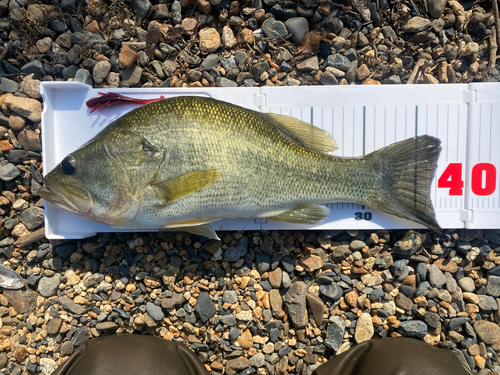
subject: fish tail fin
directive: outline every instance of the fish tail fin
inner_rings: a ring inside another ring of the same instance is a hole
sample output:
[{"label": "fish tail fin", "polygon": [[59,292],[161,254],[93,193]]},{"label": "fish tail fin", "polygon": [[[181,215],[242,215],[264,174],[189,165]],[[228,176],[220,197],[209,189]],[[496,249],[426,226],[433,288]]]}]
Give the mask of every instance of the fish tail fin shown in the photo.
[{"label": "fish tail fin", "polygon": [[396,143],[370,154],[366,158],[372,158],[376,166],[382,169],[382,184],[378,198],[373,201],[369,205],[384,212],[422,224],[440,233],[440,227],[436,220],[435,214],[430,195],[430,188],[434,177],[441,148],[439,139],[428,135],[423,135]]}]

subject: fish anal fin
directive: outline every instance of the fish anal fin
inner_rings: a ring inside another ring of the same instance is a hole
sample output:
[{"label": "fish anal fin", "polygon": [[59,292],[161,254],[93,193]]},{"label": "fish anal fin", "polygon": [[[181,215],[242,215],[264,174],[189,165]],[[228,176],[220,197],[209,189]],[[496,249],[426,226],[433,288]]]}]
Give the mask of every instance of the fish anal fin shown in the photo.
[{"label": "fish anal fin", "polygon": [[272,118],[285,128],[290,133],[289,136],[303,147],[309,150],[319,153],[327,153],[338,149],[337,145],[331,134],[324,130],[305,122],[290,116],[276,114],[270,113],[265,114]]},{"label": "fish anal fin", "polygon": [[302,224],[315,224],[319,223],[328,218],[330,213],[328,208],[324,206],[316,204],[306,204],[304,205],[300,205],[293,209],[276,215],[265,217],[267,219],[284,222]]},{"label": "fish anal fin", "polygon": [[[162,230],[183,231],[196,235],[204,236],[210,239],[221,240],[211,226],[207,224],[207,220],[200,219],[198,222],[206,224],[201,224],[197,225],[196,220],[180,222],[176,223],[170,223],[162,228],[165,228]],[[214,221],[212,218],[209,222]]]},{"label": "fish anal fin", "polygon": [[150,186],[156,196],[160,201],[163,206],[170,204],[184,197],[194,193],[210,185],[220,179],[221,175],[219,169],[212,169],[214,170],[209,170],[190,172],[180,176],[156,183]]}]

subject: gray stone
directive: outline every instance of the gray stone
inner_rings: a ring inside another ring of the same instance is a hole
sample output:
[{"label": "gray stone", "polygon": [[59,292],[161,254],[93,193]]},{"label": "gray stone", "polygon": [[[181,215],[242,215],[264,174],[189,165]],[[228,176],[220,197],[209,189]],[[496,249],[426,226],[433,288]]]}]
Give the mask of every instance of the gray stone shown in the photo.
[{"label": "gray stone", "polygon": [[496,301],[494,297],[483,295],[477,295],[478,299],[478,305],[482,310],[489,311],[497,310],[498,306]]},{"label": "gray stone", "polygon": [[255,256],[255,261],[258,271],[262,274],[266,272],[270,269],[270,265],[271,259],[269,255],[268,254],[260,253],[256,253]]},{"label": "gray stone", "polygon": [[329,55],[324,63],[326,67],[330,66],[341,70],[345,72],[347,72],[349,69],[351,63],[349,59],[346,57],[340,54],[335,54],[333,55]]},{"label": "gray stone", "polygon": [[240,259],[245,256],[248,250],[248,238],[247,236],[243,236],[238,242],[236,245],[230,247],[224,252],[223,257],[228,260],[234,262],[238,261]]},{"label": "gray stone", "polygon": [[229,339],[232,343],[233,342],[240,336],[240,332],[239,329],[232,327],[229,332]]},{"label": "gray stone", "polygon": [[318,70],[319,68],[319,61],[318,57],[315,55],[311,57],[301,61],[296,64],[297,70],[302,71],[308,72]]},{"label": "gray stone", "polygon": [[74,335],[72,339],[72,342],[74,346],[79,346],[88,340],[88,328],[86,327],[82,327],[78,328]]},{"label": "gray stone", "polygon": [[225,292],[224,290],[223,296],[222,298],[224,303],[228,303],[233,304],[237,302],[238,300],[238,296],[235,290],[226,290]]},{"label": "gray stone", "polygon": [[381,82],[384,84],[401,84],[401,80],[399,76],[399,75],[394,74],[396,75],[392,75],[386,78]]},{"label": "gray stone", "polygon": [[233,314],[229,314],[227,315],[223,315],[218,317],[219,321],[223,324],[230,326],[235,326],[237,322],[237,319],[235,315]]},{"label": "gray stone", "polygon": [[73,12],[77,2],[76,0],[61,0],[60,4],[61,10],[65,13],[70,14]]},{"label": "gray stone", "polygon": [[415,269],[416,272],[419,277],[420,281],[419,279],[420,282],[426,281],[427,273],[427,266],[426,264],[422,262],[423,263],[418,263]]},{"label": "gray stone", "polygon": [[79,67],[75,65],[71,65],[65,68],[64,68],[62,72],[63,78],[67,79],[71,78],[75,78],[76,74],[79,69]]},{"label": "gray stone", "polygon": [[283,38],[287,36],[288,34],[287,28],[283,22],[275,20],[274,18],[270,18],[263,22],[262,27],[263,30],[266,36],[267,37],[272,40],[278,40]]},{"label": "gray stone", "polygon": [[142,73],[142,69],[143,68],[139,67],[136,63],[129,68],[125,69],[122,74],[122,83],[128,86],[138,86],[141,82]]},{"label": "gray stone", "polygon": [[101,84],[105,80],[109,73],[111,69],[111,64],[107,61],[100,61],[94,66],[93,73],[93,78],[96,84]]},{"label": "gray stone", "polygon": [[303,17],[295,17],[288,19],[285,23],[286,28],[289,34],[293,34],[290,38],[291,41],[299,45],[300,40],[301,40],[305,33],[309,31],[309,25],[307,19]]},{"label": "gray stone", "polygon": [[266,72],[270,68],[269,64],[267,60],[261,60],[253,65],[251,68],[251,72],[252,76],[255,80],[255,81],[259,82],[261,77],[262,73]]},{"label": "gray stone", "polygon": [[14,93],[18,91],[19,87],[18,83],[7,78],[3,77],[2,77],[0,81],[0,91],[4,92],[5,93]]},{"label": "gray stone", "polygon": [[427,0],[427,4],[429,12],[432,18],[440,18],[443,13],[444,10],[447,3],[447,0]]},{"label": "gray stone", "polygon": [[448,329],[451,331],[453,331],[459,328],[468,321],[468,318],[466,317],[459,317],[450,319],[448,325]]},{"label": "gray stone", "polygon": [[402,239],[396,242],[393,247],[393,251],[398,254],[405,256],[411,256],[422,247],[424,236],[417,232],[412,230],[409,230]]},{"label": "gray stone", "polygon": [[134,0],[132,4],[132,6],[137,17],[137,18],[142,19],[140,20],[145,19],[149,12],[152,6],[152,3],[148,0]]},{"label": "gray stone", "polygon": [[343,293],[342,289],[334,282],[333,282],[329,284],[322,284],[319,289],[322,295],[323,295],[333,301],[335,301],[339,300]]},{"label": "gray stone", "polygon": [[353,253],[350,250],[348,245],[340,245],[335,248],[334,248],[332,252],[331,257],[332,262],[337,263],[339,263],[346,259],[346,258]]},{"label": "gray stone", "polygon": [[329,16],[325,19],[324,23],[325,27],[330,31],[331,31],[336,34],[339,34],[342,30],[344,26],[342,21],[339,18],[335,17]]},{"label": "gray stone", "polygon": [[91,43],[95,45],[105,43],[105,40],[98,34],[88,31],[79,31],[70,35],[70,39],[73,44],[76,44],[84,46],[88,43]]},{"label": "gray stone", "polygon": [[302,281],[297,281],[293,283],[284,296],[283,299],[288,310],[288,313],[293,324],[297,329],[303,328],[307,325],[308,321],[308,316],[306,306],[307,285]]},{"label": "gray stone", "polygon": [[491,296],[495,297],[499,297],[500,295],[500,278],[499,276],[489,275],[488,278],[486,286],[486,293]]},{"label": "gray stone", "polygon": [[325,71],[321,76],[320,80],[320,84],[325,85],[338,85],[338,81],[337,79],[331,72]]},{"label": "gray stone", "polygon": [[33,73],[41,77],[45,76],[45,72],[43,69],[43,64],[38,60],[34,60],[24,65],[21,69],[22,72],[27,74],[31,74]]},{"label": "gray stone", "polygon": [[359,251],[363,249],[366,245],[366,243],[362,241],[358,240],[355,240],[350,243],[350,249],[353,251]]},{"label": "gray stone", "polygon": [[174,24],[180,24],[182,19],[182,15],[181,11],[182,11],[181,3],[177,0],[176,0],[172,3],[171,12],[171,17]]},{"label": "gray stone", "polygon": [[92,74],[86,69],[79,69],[76,73],[75,77],[75,81],[84,83],[85,84],[93,86],[93,81]]},{"label": "gray stone", "polygon": [[89,276],[90,277],[85,277],[83,281],[84,281],[84,283],[85,287],[90,288],[88,287],[93,287],[101,283],[104,279],[104,275],[103,275],[99,273],[94,273]]},{"label": "gray stone", "polygon": [[235,82],[224,77],[222,77],[218,82],[218,87],[238,87],[238,84]]},{"label": "gray stone", "polygon": [[75,243],[71,242],[65,242],[65,243],[55,246],[55,250],[56,254],[63,258],[69,258],[72,253],[76,251],[76,247]]},{"label": "gray stone", "polygon": [[291,280],[289,274],[285,272],[283,272],[282,277],[282,284],[283,288],[289,288],[291,285]]},{"label": "gray stone", "polygon": [[173,292],[172,296],[170,297],[163,297],[162,300],[161,304],[162,308],[168,309],[177,306],[181,305],[185,301],[184,296],[180,293]]},{"label": "gray stone", "polygon": [[196,302],[194,309],[198,314],[203,323],[205,323],[211,318],[215,315],[216,310],[215,306],[212,301],[208,292],[202,291],[199,295]]},{"label": "gray stone", "polygon": [[432,265],[428,267],[429,279],[430,284],[435,287],[439,289],[443,287],[446,283],[446,278],[442,272],[436,265],[432,264]]},{"label": "gray stone", "polygon": [[150,317],[156,321],[160,321],[164,318],[164,314],[161,307],[154,304],[150,302],[149,301],[146,305],[146,310]]},{"label": "gray stone", "polygon": [[394,30],[391,26],[383,26],[382,29],[383,36],[394,41],[398,40],[397,39],[397,35]]},{"label": "gray stone", "polygon": [[214,54],[209,54],[207,57],[206,56],[201,64],[201,65],[203,69],[208,70],[212,69],[218,66],[219,62],[219,58],[218,55]]},{"label": "gray stone", "polygon": [[43,263],[43,265],[47,268],[52,270],[57,271],[62,269],[62,259],[58,257],[56,258],[52,258]]},{"label": "gray stone", "polygon": [[68,356],[72,354],[74,350],[74,346],[72,342],[70,341],[65,341],[61,346],[61,354],[64,356]]},{"label": "gray stone", "polygon": [[44,222],[44,209],[34,206],[27,209],[20,215],[21,222],[25,225],[27,229],[31,231],[36,229],[41,226]]},{"label": "gray stone", "polygon": [[50,297],[56,295],[57,292],[59,288],[60,283],[60,279],[58,274],[57,274],[52,277],[42,277],[39,282],[38,285],[37,289],[40,294],[44,297]]},{"label": "gray stone", "polygon": [[21,175],[21,172],[13,164],[9,163],[0,166],[0,179],[6,182],[12,181],[16,178]]},{"label": "gray stone", "polygon": [[408,33],[416,33],[424,30],[430,27],[431,23],[429,19],[416,16],[418,17],[416,17],[411,18],[408,22],[403,28],[403,32]]},{"label": "gray stone", "polygon": [[61,297],[57,299],[57,302],[66,310],[78,315],[81,315],[85,310],[81,305],[77,304],[71,299],[67,297]]},{"label": "gray stone", "polygon": [[475,288],[474,280],[472,278],[468,277],[464,277],[458,280],[458,284],[464,293],[465,292],[474,292]]},{"label": "gray stone", "polygon": [[251,365],[257,368],[260,368],[264,365],[266,361],[265,356],[263,353],[257,353],[257,354],[251,357],[249,361]]},{"label": "gray stone", "polygon": [[338,351],[343,340],[345,332],[345,323],[343,319],[338,316],[333,316],[328,324],[327,329],[327,337],[325,341],[325,345],[329,347],[335,351]]},{"label": "gray stone", "polygon": [[423,321],[417,320],[409,320],[407,321],[403,321],[398,328],[398,331],[401,335],[420,338],[424,337],[427,333],[427,325]]}]

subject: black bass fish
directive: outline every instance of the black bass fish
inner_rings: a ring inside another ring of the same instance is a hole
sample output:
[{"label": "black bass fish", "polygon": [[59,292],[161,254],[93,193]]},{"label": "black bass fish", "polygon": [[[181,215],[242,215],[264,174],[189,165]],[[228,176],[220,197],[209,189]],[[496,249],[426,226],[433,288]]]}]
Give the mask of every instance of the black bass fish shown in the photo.
[{"label": "black bass fish", "polygon": [[321,204],[338,201],[355,202],[439,230],[430,196],[430,186],[434,176],[440,151],[440,141],[432,136],[425,135],[395,143],[362,157],[344,158],[330,155],[337,147],[331,135],[323,130],[289,116],[261,113],[209,98],[199,97],[173,97],[139,107],[116,120],[85,145],[64,158],[62,162],[46,175],[40,195],[47,201],[68,212],[118,228],[134,230],[174,228],[218,238],[208,223],[224,218],[263,218],[291,223],[316,224],[329,217],[329,209]]}]

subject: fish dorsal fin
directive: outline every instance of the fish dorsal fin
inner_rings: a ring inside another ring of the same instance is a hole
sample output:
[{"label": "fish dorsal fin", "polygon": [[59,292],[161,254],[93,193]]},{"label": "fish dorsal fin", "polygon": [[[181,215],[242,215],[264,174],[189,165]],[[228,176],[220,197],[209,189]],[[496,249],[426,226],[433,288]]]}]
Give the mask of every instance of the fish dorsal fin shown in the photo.
[{"label": "fish dorsal fin", "polygon": [[288,130],[287,135],[291,137],[296,143],[305,148],[312,151],[325,154],[338,149],[337,145],[331,134],[324,130],[290,116],[282,115],[271,113],[265,114],[275,120],[287,130]]},{"label": "fish dorsal fin", "polygon": [[221,175],[219,169],[215,169],[211,170],[208,170],[192,172],[164,181],[152,185],[151,188],[163,206],[170,204],[184,197],[194,193],[210,185],[220,179]]}]

